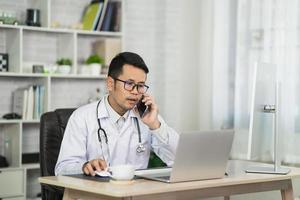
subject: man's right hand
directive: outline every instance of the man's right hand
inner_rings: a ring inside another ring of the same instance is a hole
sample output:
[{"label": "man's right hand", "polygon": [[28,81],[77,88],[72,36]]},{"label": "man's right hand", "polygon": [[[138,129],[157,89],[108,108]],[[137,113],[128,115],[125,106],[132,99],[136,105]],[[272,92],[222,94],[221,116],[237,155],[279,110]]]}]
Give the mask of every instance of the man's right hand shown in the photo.
[{"label": "man's right hand", "polygon": [[84,174],[88,175],[95,176],[95,171],[99,171],[104,170],[107,168],[107,165],[105,161],[101,159],[94,159],[92,160],[91,160],[85,163],[84,164],[82,168],[82,170],[84,173]]}]

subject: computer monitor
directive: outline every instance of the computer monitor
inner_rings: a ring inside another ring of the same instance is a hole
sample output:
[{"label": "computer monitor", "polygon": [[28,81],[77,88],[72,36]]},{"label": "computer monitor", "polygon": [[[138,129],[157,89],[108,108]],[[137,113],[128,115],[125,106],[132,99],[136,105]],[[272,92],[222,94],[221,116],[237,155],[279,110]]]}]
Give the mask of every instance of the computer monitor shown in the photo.
[{"label": "computer monitor", "polygon": [[257,166],[252,167],[246,170],[246,172],[257,173],[286,174],[290,171],[289,169],[280,167],[280,162],[278,159],[278,142],[280,127],[280,101],[281,87],[277,72],[278,70],[276,65],[265,63],[256,63],[254,66],[254,75],[252,96],[251,103],[248,148],[248,159],[252,160],[267,161],[274,161],[274,165],[265,167]]},{"label": "computer monitor", "polygon": [[251,160],[273,160],[273,149],[274,115],[270,113],[264,111],[264,105],[275,105],[276,95],[275,97],[276,85],[276,65],[272,64],[264,63],[254,63],[254,75],[252,92],[250,116],[249,134],[248,145],[248,153],[247,157]]}]

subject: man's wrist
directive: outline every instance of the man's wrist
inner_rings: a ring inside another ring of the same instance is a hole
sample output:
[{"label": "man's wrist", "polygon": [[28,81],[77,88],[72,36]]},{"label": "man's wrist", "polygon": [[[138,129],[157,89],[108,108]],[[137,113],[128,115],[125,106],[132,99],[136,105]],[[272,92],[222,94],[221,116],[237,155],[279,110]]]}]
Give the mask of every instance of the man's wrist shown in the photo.
[{"label": "man's wrist", "polygon": [[152,124],[149,126],[150,130],[155,130],[159,128],[160,128],[161,124],[160,121],[156,120],[158,121],[156,121]]}]

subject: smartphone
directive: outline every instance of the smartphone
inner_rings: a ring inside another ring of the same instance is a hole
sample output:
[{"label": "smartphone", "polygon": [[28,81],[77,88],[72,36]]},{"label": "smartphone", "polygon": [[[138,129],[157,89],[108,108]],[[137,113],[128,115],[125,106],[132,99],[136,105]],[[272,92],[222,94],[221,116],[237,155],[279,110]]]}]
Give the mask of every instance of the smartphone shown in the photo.
[{"label": "smartphone", "polygon": [[147,112],[148,106],[146,106],[144,102],[142,102],[143,97],[142,99],[141,97],[141,100],[137,103],[136,107],[137,105],[137,109],[141,118],[143,118],[144,114]]}]

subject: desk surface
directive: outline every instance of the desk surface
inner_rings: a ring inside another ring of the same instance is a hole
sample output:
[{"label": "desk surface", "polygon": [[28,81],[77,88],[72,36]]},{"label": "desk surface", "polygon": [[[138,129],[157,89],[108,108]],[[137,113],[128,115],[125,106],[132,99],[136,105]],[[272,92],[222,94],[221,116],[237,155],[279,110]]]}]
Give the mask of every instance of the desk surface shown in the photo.
[{"label": "desk surface", "polygon": [[291,180],[289,179],[300,177],[300,168],[296,168],[290,167],[291,171],[289,174],[285,175],[261,174],[257,174],[245,173],[244,171],[247,167],[261,164],[247,161],[234,161],[229,161],[227,169],[228,176],[227,176],[222,179],[218,179],[199,181],[195,181],[176,183],[164,183],[160,182],[141,179],[134,180],[131,184],[119,184],[108,182],[100,182],[88,180],[81,179],[65,176],[39,177],[40,183],[54,185],[72,189],[115,197],[125,197],[143,195],[148,195],[160,193],[171,192],[186,190],[200,189],[221,187],[247,184],[256,183],[260,183],[284,180]]}]

